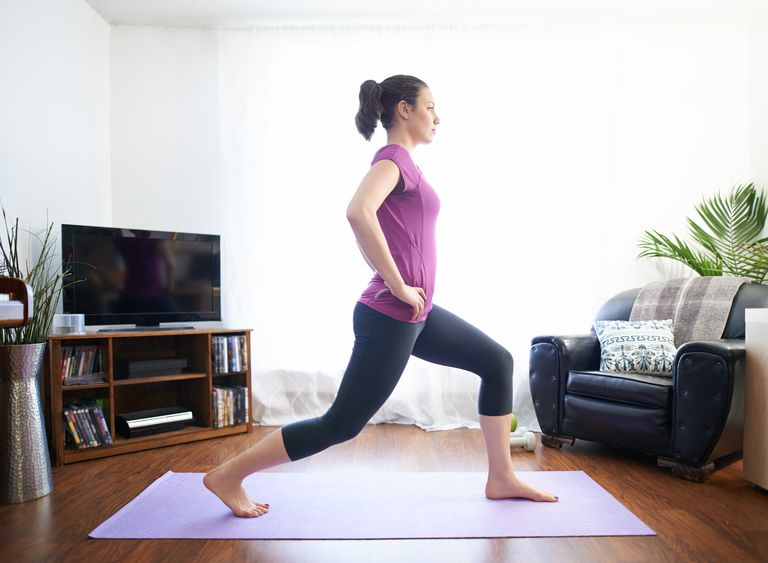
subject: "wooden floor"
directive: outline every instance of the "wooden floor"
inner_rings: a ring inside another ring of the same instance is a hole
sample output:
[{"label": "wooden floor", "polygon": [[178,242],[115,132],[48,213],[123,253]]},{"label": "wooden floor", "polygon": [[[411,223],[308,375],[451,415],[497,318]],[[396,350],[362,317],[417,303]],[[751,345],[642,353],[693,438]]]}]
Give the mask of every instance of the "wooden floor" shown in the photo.
[{"label": "wooden floor", "polygon": [[[47,497],[21,504],[0,506],[0,562],[50,561],[168,561],[351,562],[385,561],[389,562],[578,561],[768,561],[768,495],[753,489],[742,477],[740,460],[720,468],[704,485],[680,480],[655,465],[654,459],[615,450],[599,444],[579,442],[560,451],[539,447],[534,453],[513,450],[514,465],[521,470],[583,470],[658,533],[655,537],[539,538],[440,540],[358,540],[354,541],[160,540],[149,541],[88,539],[88,533],[165,472],[205,472],[252,444],[273,429],[257,427],[253,433],[79,463],[54,469],[54,492]],[[293,464],[271,470],[285,472],[338,471],[366,469],[372,471],[486,471],[483,438],[478,430],[425,432],[413,426],[377,425],[368,427],[354,440]]]}]

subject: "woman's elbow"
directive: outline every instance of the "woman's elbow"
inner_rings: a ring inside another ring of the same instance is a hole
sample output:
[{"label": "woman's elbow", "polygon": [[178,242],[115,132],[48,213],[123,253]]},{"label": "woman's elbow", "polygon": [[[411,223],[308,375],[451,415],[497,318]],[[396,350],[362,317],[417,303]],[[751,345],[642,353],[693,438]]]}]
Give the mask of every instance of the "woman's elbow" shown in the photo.
[{"label": "woman's elbow", "polygon": [[347,209],[346,213],[346,217],[348,221],[353,227],[360,224],[365,221],[366,215],[365,210],[358,206],[350,205]]}]

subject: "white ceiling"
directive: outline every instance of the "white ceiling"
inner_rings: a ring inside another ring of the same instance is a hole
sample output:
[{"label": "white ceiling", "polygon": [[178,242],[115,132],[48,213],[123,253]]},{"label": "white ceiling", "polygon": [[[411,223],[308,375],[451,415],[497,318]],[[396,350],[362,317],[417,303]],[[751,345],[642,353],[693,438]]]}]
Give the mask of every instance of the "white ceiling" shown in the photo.
[{"label": "white ceiling", "polygon": [[768,14],[768,0],[374,0],[87,0],[107,22],[120,25],[154,25],[168,27],[195,27],[206,28],[251,26],[278,21],[326,22],[331,21],[416,21],[420,22],[517,20],[530,21],[597,23],[608,22],[629,22],[634,23],[665,22],[749,21]]}]

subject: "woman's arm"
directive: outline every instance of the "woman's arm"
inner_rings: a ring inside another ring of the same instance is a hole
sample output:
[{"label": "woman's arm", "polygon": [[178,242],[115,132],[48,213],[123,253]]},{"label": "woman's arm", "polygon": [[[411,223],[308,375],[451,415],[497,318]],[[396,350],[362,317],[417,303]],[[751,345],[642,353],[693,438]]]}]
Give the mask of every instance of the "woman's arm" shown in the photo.
[{"label": "woman's arm", "polygon": [[371,269],[375,271],[376,270],[374,266],[365,254],[360,246],[359,241],[358,243],[356,238],[356,240],[357,244],[362,256]]},{"label": "woman's arm", "polygon": [[347,208],[347,217],[365,259],[381,276],[387,286],[394,296],[414,308],[413,321],[421,314],[427,296],[422,288],[417,288],[406,285],[393,259],[377,217],[376,213],[385,199],[397,185],[400,175],[399,169],[395,163],[389,160],[381,160],[374,164],[363,179]]}]

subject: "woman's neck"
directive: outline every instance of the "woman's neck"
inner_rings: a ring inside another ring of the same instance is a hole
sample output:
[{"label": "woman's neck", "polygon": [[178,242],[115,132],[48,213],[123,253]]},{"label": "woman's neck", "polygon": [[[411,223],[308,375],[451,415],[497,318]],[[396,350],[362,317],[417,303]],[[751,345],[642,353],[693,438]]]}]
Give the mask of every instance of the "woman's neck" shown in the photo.
[{"label": "woman's neck", "polygon": [[387,144],[396,144],[402,146],[410,152],[415,148],[415,144],[409,135],[405,134],[401,131],[388,131],[387,136]]}]

